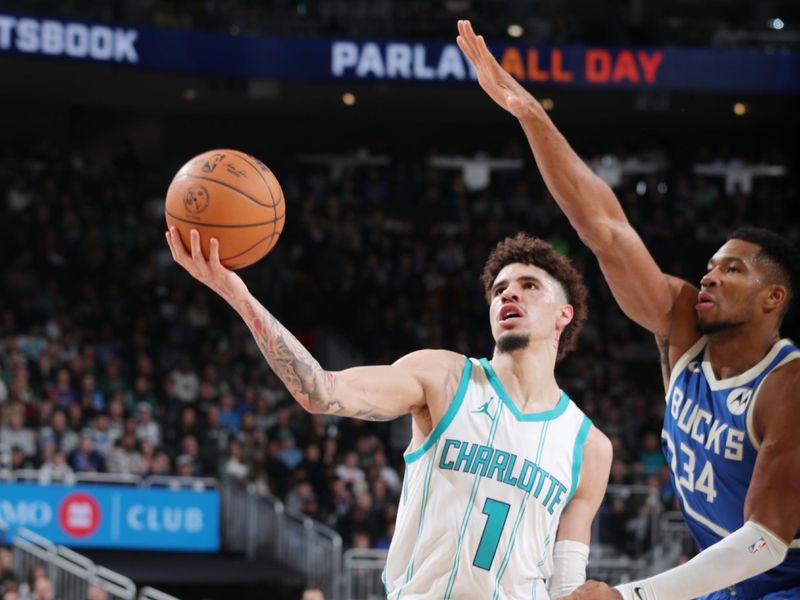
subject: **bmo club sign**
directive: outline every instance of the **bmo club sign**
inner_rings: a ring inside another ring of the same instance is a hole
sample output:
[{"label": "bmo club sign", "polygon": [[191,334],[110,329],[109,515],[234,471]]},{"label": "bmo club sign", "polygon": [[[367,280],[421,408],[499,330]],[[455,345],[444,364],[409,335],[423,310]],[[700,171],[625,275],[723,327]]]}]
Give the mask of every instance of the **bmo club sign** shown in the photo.
[{"label": "bmo club sign", "polygon": [[108,485],[41,485],[29,483],[0,483],[0,519],[9,525],[12,537],[16,527],[24,527],[57,543],[75,547],[196,551],[201,552],[216,552],[219,548],[220,504],[219,493],[215,490],[204,491],[153,489],[145,489]]}]

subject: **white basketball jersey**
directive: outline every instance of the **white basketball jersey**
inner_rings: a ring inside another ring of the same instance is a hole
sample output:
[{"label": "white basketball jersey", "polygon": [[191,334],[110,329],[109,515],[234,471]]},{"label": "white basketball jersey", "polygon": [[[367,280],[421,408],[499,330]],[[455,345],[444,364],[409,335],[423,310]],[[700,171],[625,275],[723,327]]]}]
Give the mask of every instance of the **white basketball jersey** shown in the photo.
[{"label": "white basketball jersey", "polygon": [[420,447],[405,455],[406,468],[394,536],[389,551],[383,580],[390,600],[424,599],[547,600],[546,583],[552,572],[552,548],[561,513],[577,488],[584,446],[591,422],[564,393],[554,409],[537,413],[522,413],[506,393],[487,359],[468,359],[456,394],[445,415]]}]

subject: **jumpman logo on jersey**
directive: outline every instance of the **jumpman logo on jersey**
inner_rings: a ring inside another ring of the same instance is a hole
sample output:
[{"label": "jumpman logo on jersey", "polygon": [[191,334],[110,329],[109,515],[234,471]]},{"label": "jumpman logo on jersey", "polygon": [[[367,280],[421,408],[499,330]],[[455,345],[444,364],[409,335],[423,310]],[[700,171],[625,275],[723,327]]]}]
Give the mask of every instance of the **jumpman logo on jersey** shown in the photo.
[{"label": "jumpman logo on jersey", "polygon": [[482,414],[486,414],[492,421],[496,417],[489,410],[494,399],[494,397],[492,397],[482,405],[476,410],[470,411],[473,413]]}]

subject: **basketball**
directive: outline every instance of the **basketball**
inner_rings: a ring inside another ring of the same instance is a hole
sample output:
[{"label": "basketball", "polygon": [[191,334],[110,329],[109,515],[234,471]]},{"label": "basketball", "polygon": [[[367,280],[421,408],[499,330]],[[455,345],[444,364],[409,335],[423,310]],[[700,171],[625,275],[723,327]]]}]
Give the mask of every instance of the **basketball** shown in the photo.
[{"label": "basketball", "polygon": [[165,213],[168,227],[174,226],[179,230],[182,241],[189,251],[189,235],[192,228],[198,230],[204,256],[208,259],[210,239],[217,238],[221,263],[227,268],[238,269],[251,265],[266,255],[276,244],[284,226],[285,216],[285,202],[279,182],[270,169],[259,160],[242,152],[225,149],[207,151],[191,159],[176,173],[167,191]]}]

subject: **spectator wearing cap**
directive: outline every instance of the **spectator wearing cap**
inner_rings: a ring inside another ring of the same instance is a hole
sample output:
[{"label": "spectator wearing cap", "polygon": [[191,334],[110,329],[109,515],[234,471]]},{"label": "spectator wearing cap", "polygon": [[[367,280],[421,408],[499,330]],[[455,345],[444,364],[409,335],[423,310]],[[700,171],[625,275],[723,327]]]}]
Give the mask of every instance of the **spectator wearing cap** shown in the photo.
[{"label": "spectator wearing cap", "polygon": [[87,428],[81,431],[80,441],[78,447],[71,452],[68,458],[68,462],[75,472],[101,472],[105,471],[105,462],[102,455],[95,449],[91,430]]},{"label": "spectator wearing cap", "polygon": [[137,405],[136,418],[136,435],[138,439],[149,441],[154,447],[160,445],[161,441],[161,430],[160,426],[156,420],[152,418],[152,408],[150,404],[146,402],[141,402]]}]

